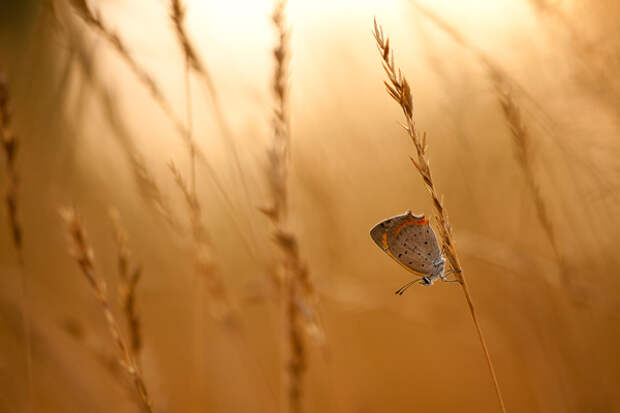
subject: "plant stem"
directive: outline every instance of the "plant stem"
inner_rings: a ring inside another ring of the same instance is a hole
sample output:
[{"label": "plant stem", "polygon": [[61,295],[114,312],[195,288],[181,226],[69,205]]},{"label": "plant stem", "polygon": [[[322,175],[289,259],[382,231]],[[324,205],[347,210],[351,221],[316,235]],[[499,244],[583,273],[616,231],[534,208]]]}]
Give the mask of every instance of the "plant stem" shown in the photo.
[{"label": "plant stem", "polygon": [[417,155],[410,158],[420,175],[431,197],[436,214],[435,216],[442,245],[442,251],[446,256],[449,264],[463,289],[464,294],[487,361],[501,411],[506,413],[504,402],[491,358],[482,332],[468,286],[457,253],[450,223],[446,209],[435,185],[432,176],[429,159],[427,153],[427,141],[425,132],[421,139],[417,132],[413,115],[414,109],[411,88],[399,68],[395,67],[393,53],[390,47],[389,38],[385,37],[382,29],[375,20],[373,33],[382,62],[383,68],[389,79],[384,82],[388,93],[399,105],[402,109],[406,124],[402,125],[408,134],[415,149]]},{"label": "plant stem", "polygon": [[479,324],[476,310],[470,293],[469,288],[463,273],[461,273],[460,276],[462,289],[466,299],[471,316],[479,338],[488,366],[489,370],[494,386],[498,401],[502,412],[506,413],[506,411],[501,389],[498,382],[493,363],[481,328]]}]

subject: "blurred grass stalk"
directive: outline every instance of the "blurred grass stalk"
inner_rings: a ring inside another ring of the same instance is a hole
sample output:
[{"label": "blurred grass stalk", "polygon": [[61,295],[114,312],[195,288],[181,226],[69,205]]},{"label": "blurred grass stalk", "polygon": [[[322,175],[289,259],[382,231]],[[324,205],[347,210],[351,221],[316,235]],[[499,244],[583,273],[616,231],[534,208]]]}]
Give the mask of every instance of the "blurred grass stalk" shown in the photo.
[{"label": "blurred grass stalk", "polygon": [[141,322],[135,306],[137,287],[142,275],[142,270],[140,266],[135,266],[132,268],[130,260],[131,254],[128,245],[128,235],[126,230],[122,225],[120,218],[120,214],[117,209],[110,209],[109,215],[112,222],[118,254],[117,263],[119,278],[119,299],[127,327],[129,338],[131,352],[138,366],[140,366],[140,355],[142,348]]},{"label": "blurred grass stalk", "polygon": [[[134,58],[124,40],[114,31],[105,22],[98,11],[94,9],[84,0],[70,0],[71,6],[75,12],[85,24],[100,35],[117,53],[133,73],[138,80],[149,92],[152,98],[160,107],[172,123],[194,157],[199,160],[206,169],[218,192],[229,208],[229,212],[238,231],[248,249],[252,252],[252,244],[246,240],[246,231],[241,228],[246,228],[239,223],[237,218],[243,215],[232,201],[221,180],[205,154],[196,144],[191,133],[175,114],[172,106],[163,93],[161,88],[149,71]],[[199,67],[203,78],[210,78],[203,63],[201,63],[193,48],[187,49],[191,44],[183,28],[183,10],[180,2],[174,2],[172,6],[171,16],[174,22],[177,35],[181,41],[184,54],[191,52],[191,60],[187,61],[191,67]],[[218,105],[212,84],[209,89],[213,91],[215,105]],[[215,110],[221,114],[220,109]],[[252,225],[250,220],[247,225]],[[223,119],[222,115],[217,119]],[[224,126],[222,130],[228,130]]]},{"label": "blurred grass stalk", "polygon": [[282,314],[283,348],[280,352],[283,359],[282,390],[282,411],[290,413],[298,413],[302,411],[303,379],[308,363],[308,355],[304,340],[304,332],[320,344],[324,343],[322,330],[319,326],[315,306],[314,287],[307,267],[302,261],[297,237],[288,226],[289,204],[288,184],[291,150],[288,83],[288,66],[290,55],[289,36],[285,16],[287,0],[280,0],[275,3],[272,14],[272,21],[278,37],[278,42],[273,52],[275,66],[274,70],[272,88],[276,103],[273,119],[273,138],[271,147],[268,151],[267,180],[271,205],[260,210],[271,220],[274,227],[273,241],[280,252],[277,275],[272,280],[278,289]]},{"label": "blurred grass stalk", "polygon": [[461,285],[486,359],[501,411],[506,413],[504,401],[494,368],[478,319],[469,289],[456,250],[451,227],[445,207],[433,181],[427,151],[428,149],[425,132],[421,140],[416,130],[413,115],[413,102],[410,87],[406,79],[394,63],[393,51],[390,49],[389,38],[384,37],[382,27],[378,25],[375,18],[373,32],[382,61],[382,65],[390,81],[384,81],[388,94],[401,106],[406,122],[403,126],[409,136],[416,151],[416,159],[410,158],[422,178],[427,189],[432,199],[436,213],[435,217],[442,244],[442,251],[447,257],[450,265]]},{"label": "blurred grass stalk", "polygon": [[17,253],[19,280],[22,325],[25,348],[26,380],[26,404],[28,411],[33,411],[34,402],[33,398],[34,394],[32,366],[32,343],[30,321],[30,308],[28,300],[28,286],[26,276],[23,246],[23,237],[21,224],[18,217],[18,204],[19,178],[17,170],[17,157],[19,146],[19,142],[16,135],[11,131],[11,116],[9,104],[9,95],[8,82],[4,79],[4,74],[0,70],[0,133],[6,160],[7,189],[5,199],[10,231],[14,247]]},{"label": "blurred grass stalk", "polygon": [[92,289],[107,323],[108,329],[119,353],[119,362],[133,382],[142,410],[147,413],[153,413],[152,402],[150,398],[142,372],[132,352],[131,347],[126,344],[115,316],[112,312],[107,297],[107,289],[105,280],[97,275],[94,265],[94,253],[87,239],[81,219],[73,208],[66,208],[61,211],[61,216],[66,221],[70,244],[69,250]]}]

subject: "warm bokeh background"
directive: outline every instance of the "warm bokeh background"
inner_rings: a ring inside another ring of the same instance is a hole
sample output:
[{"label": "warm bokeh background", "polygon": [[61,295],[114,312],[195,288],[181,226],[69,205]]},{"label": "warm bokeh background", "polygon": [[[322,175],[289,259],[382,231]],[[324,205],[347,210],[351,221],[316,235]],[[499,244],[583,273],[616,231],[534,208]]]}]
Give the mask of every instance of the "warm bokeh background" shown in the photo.
[{"label": "warm bokeh background", "polygon": [[[373,245],[367,231],[378,221],[409,209],[431,215],[430,199],[408,157],[411,147],[399,124],[401,113],[384,91],[382,70],[370,29],[375,15],[393,42],[397,61],[413,85],[418,128],[428,131],[434,177],[444,197],[509,412],[620,412],[619,194],[620,162],[620,38],[616,32],[620,9],[616,1],[587,2],[578,0],[430,1],[421,2],[467,40],[463,48],[409,1],[290,1],[287,15],[291,30],[292,202],[290,215],[317,288],[328,345],[326,353],[308,341],[311,356],[302,399],[307,412],[497,412],[491,380],[461,291],[454,283],[414,288],[399,298],[392,292],[411,277]],[[144,267],[136,301],[144,328],[143,369],[158,412],[274,412],[280,404],[281,340],[279,313],[268,284],[269,263],[275,255],[269,222],[257,209],[268,201],[263,169],[271,136],[273,49],[276,39],[270,19],[270,0],[187,1],[187,29],[210,71],[242,166],[240,177],[231,148],[216,125],[211,99],[198,77],[190,77],[194,134],[212,169],[198,162],[197,179],[203,219],[216,245],[215,260],[244,318],[245,336],[241,339],[207,314],[208,298],[193,270],[187,211],[167,165],[171,160],[188,175],[188,150],[170,121],[108,43],[82,21],[64,1],[21,0],[0,2],[0,66],[10,87],[14,131],[19,137],[20,208],[32,328],[35,412],[131,412],[137,408],[107,362],[115,350],[91,290],[67,252],[66,232],[58,212],[61,206],[74,205],[81,214],[95,252],[97,268],[114,294],[117,284],[116,249],[108,209],[116,207],[129,234],[133,261]],[[89,2],[126,42],[132,56],[154,76],[179,119],[186,120],[185,67],[164,0],[111,0]],[[17,262],[3,208],[0,227],[0,412],[26,412],[24,355]],[[488,72],[476,53],[482,53],[508,75],[531,137],[532,170],[551,219],[560,255],[558,259],[542,226]],[[141,189],[131,162],[132,153],[143,158],[181,224],[181,230],[170,228]],[[7,179],[0,173],[2,192]]]}]

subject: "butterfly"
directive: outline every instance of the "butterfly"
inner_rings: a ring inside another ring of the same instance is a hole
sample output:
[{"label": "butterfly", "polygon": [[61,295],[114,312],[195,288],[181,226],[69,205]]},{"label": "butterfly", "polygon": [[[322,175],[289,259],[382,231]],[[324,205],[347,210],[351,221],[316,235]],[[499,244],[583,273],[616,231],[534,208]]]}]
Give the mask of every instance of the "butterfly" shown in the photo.
[{"label": "butterfly", "polygon": [[406,269],[421,277],[406,284],[395,292],[400,296],[411,286],[417,283],[429,286],[439,279],[446,282],[459,282],[459,280],[447,280],[446,276],[450,273],[445,271],[445,259],[442,254],[437,238],[429,222],[423,214],[419,215],[412,214],[410,210],[403,214],[392,217],[378,223],[370,230],[370,236],[379,247]]}]

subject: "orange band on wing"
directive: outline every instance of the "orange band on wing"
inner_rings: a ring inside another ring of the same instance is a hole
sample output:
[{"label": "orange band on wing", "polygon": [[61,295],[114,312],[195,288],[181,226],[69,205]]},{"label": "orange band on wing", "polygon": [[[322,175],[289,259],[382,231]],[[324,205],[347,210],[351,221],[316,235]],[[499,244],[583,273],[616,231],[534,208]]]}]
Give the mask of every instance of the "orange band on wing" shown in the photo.
[{"label": "orange band on wing", "polygon": [[420,219],[417,219],[412,216],[398,226],[394,231],[393,235],[395,238],[399,234],[401,230],[408,226],[412,224],[417,225],[424,225],[428,223],[428,219],[424,218]]},{"label": "orange band on wing", "polygon": [[387,240],[387,233],[383,233],[382,238],[382,242],[383,246],[387,251],[389,248],[389,246]]}]

